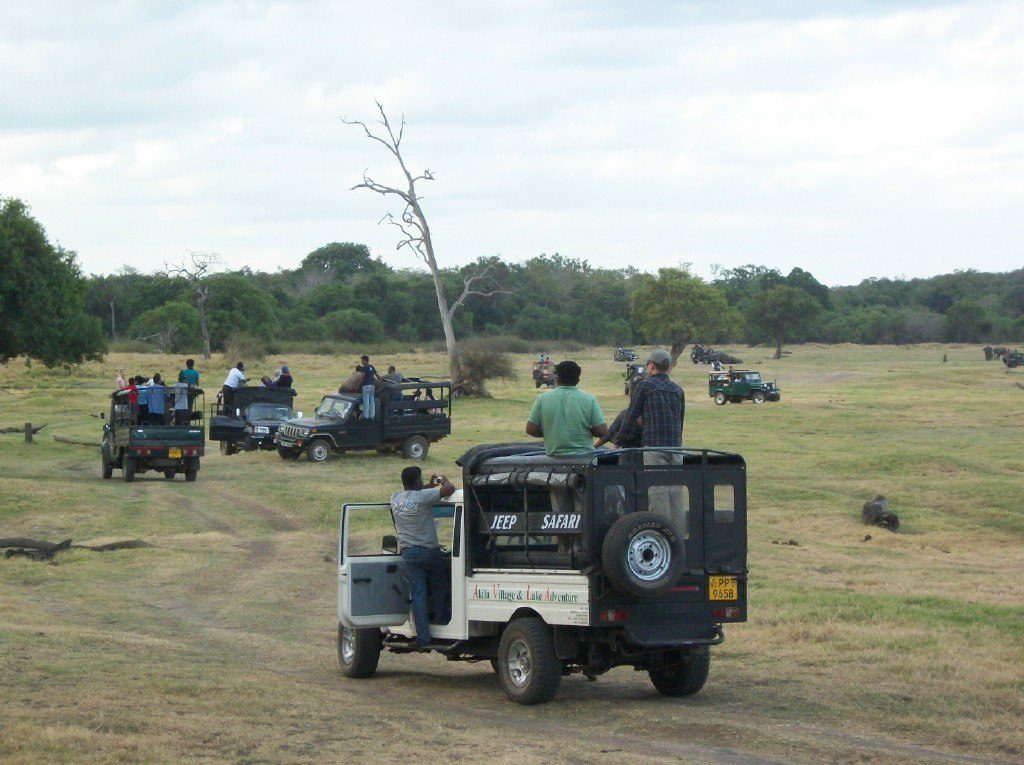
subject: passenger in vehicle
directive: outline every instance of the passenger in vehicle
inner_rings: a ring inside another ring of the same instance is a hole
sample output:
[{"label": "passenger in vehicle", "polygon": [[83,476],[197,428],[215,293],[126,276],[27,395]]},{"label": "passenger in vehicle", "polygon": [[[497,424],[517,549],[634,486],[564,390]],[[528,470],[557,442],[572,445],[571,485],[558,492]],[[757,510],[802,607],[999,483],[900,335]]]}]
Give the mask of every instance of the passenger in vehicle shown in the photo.
[{"label": "passenger in vehicle", "polygon": [[453,494],[456,487],[444,477],[431,476],[428,486],[423,485],[421,469],[415,465],[404,468],[401,475],[403,490],[392,495],[391,508],[410,591],[417,644],[422,647],[431,644],[429,612],[432,604],[436,623],[446,624],[450,619],[447,595],[445,560],[441,553],[433,513],[434,505]]},{"label": "passenger in vehicle", "polygon": [[185,369],[180,371],[185,375],[186,381],[188,384],[193,386],[198,387],[200,378],[199,372],[194,367],[194,359],[187,359],[185,363],[186,365]]},{"label": "passenger in vehicle", "polygon": [[142,423],[148,423],[149,419],[149,390],[147,382],[143,376],[139,375],[135,377],[135,383],[137,387],[137,422]]},{"label": "passenger in vehicle", "polygon": [[129,386],[125,378],[125,368],[120,368],[116,380],[116,384],[117,390],[124,390]]},{"label": "passenger in vehicle", "polygon": [[290,369],[287,365],[283,365],[281,369],[281,373],[276,382],[276,387],[283,388],[293,388],[293,378]]},{"label": "passenger in vehicle", "polygon": [[148,387],[149,420],[151,424],[158,425],[162,425],[166,424],[166,414],[167,390],[159,373],[156,373]]},{"label": "passenger in vehicle", "polygon": [[361,372],[364,376],[361,387],[362,399],[362,409],[363,417],[370,419],[374,419],[376,415],[376,384],[379,376],[377,371],[366,354],[360,357],[361,364],[355,368],[357,372]]},{"label": "passenger in vehicle", "polygon": [[184,369],[179,374],[177,383],[172,388],[174,399],[174,425],[179,426],[185,426],[189,424],[190,418],[189,384]]},{"label": "passenger in vehicle", "polygon": [[250,380],[244,375],[245,365],[240,360],[235,367],[230,370],[224,382],[221,393],[223,414],[231,416],[234,410],[234,391]]}]

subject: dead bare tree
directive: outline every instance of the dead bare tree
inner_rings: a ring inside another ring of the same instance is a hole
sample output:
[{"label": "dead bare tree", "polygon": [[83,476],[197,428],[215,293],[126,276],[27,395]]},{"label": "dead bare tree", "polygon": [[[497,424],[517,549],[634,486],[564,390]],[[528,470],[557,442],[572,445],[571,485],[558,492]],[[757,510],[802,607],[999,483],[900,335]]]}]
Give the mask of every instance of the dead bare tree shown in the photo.
[{"label": "dead bare tree", "polygon": [[189,251],[187,255],[177,264],[170,264],[165,260],[165,272],[169,277],[185,279],[190,285],[195,293],[199,316],[200,330],[203,341],[203,351],[205,359],[210,359],[211,353],[209,334],[206,316],[206,303],[209,291],[207,278],[223,264],[218,254]]},{"label": "dead bare tree", "polygon": [[434,180],[434,175],[429,168],[415,176],[409,170],[400,150],[406,122],[403,115],[396,133],[381,103],[377,100],[376,105],[381,118],[377,122],[384,130],[378,134],[362,121],[342,117],[343,124],[361,127],[367,138],[380,144],[395,158],[404,177],[405,188],[388,186],[375,180],[364,171],[362,181],[351,189],[367,189],[384,197],[399,197],[404,203],[404,208],[397,218],[390,212],[380,220],[396,227],[402,232],[402,237],[396,246],[396,250],[407,248],[425,262],[432,276],[446,345],[453,382],[459,379],[458,351],[453,325],[454,312],[472,295],[486,297],[509,292],[498,285],[493,276],[494,262],[484,263],[479,271],[463,277],[463,288],[461,293],[450,305],[445,294],[441,270],[437,263],[430,230],[416,187],[417,182]]}]

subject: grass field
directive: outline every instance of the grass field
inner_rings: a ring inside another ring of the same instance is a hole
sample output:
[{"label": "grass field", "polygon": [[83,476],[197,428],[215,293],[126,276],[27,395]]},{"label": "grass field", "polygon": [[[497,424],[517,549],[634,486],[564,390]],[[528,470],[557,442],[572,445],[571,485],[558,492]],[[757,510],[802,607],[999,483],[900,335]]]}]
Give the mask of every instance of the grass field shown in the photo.
[{"label": "grass field", "polygon": [[[488,665],[450,664],[435,656],[385,657],[374,681],[345,680],[337,670],[335,536],[342,502],[385,499],[397,486],[402,459],[374,454],[337,458],[324,465],[284,461],[268,452],[224,457],[211,448],[195,485],[146,473],[131,484],[100,479],[98,450],[54,443],[51,434],[98,441],[106,397],[120,365],[141,374],[177,372],[181,359],[122,353],[72,371],[27,368],[19,361],[0,368],[0,426],[49,422],[31,447],[17,435],[0,436],[0,536],[89,539],[141,537],[156,547],[107,553],[78,550],[60,554],[54,564],[0,557],[0,761],[115,761],[359,762],[380,760],[459,762],[1020,762],[1024,757],[1024,468],[1021,429],[1024,371],[984,362],[980,348],[956,346],[888,347],[804,346],[777,362],[762,348],[739,353],[783,388],[782,404],[715,407],[706,393],[706,368],[683,364],[675,376],[688,393],[684,443],[741,452],[749,464],[750,622],[727,630],[726,643],[712,652],[712,674],[702,694],[684,701],[659,697],[644,674],[618,668],[593,683],[569,677],[553,704],[528,709],[506,702]],[[493,386],[494,400],[456,402],[454,436],[432,448],[425,467],[456,477],[455,457],[476,443],[519,440],[534,393],[527,357],[518,357],[521,380]],[[604,348],[575,355],[585,369],[581,387],[597,394],[609,419],[625,404],[620,369]],[[304,412],[343,378],[354,359],[289,357]],[[860,525],[860,506],[877,492],[888,496],[903,525],[897,534]],[[440,354],[395,357],[405,374],[443,372]],[[228,364],[200,365],[208,391],[218,388]],[[269,371],[282,360],[270,358],[250,371]]]}]

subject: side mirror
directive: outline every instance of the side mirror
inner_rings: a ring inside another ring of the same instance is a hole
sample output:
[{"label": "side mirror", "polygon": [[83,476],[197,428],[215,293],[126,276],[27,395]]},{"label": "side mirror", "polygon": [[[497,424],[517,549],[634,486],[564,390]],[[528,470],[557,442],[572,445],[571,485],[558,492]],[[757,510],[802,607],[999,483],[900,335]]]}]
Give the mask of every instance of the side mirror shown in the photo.
[{"label": "side mirror", "polygon": [[382,551],[385,553],[397,555],[399,554],[399,550],[397,537],[394,535],[384,535],[382,539]]},{"label": "side mirror", "polygon": [[296,418],[299,419],[303,417],[303,413],[301,411],[296,414]]}]

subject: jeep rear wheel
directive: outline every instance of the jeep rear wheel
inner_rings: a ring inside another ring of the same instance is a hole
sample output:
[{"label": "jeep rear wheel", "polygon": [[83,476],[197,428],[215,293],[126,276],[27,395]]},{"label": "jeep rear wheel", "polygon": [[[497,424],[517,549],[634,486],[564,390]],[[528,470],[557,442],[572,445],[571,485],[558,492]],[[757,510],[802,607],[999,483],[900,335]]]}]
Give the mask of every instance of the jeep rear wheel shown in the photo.
[{"label": "jeep rear wheel", "polygon": [[193,457],[188,460],[185,473],[186,481],[190,482],[194,482],[197,478],[200,467],[200,457]]},{"label": "jeep rear wheel", "polygon": [[763,391],[757,390],[752,393],[751,398],[752,402],[756,404],[763,404],[766,400],[766,396]]},{"label": "jeep rear wheel", "polygon": [[357,629],[351,629],[339,623],[338,630],[338,653],[339,663],[342,673],[348,678],[368,678],[374,675],[377,668],[382,647],[383,636],[379,628]]},{"label": "jeep rear wheel", "polygon": [[326,440],[321,438],[315,440],[308,446],[307,455],[309,461],[321,463],[327,461],[331,455],[331,450],[329,445]]},{"label": "jeep rear wheel", "polygon": [[706,648],[689,654],[680,664],[667,668],[650,670],[649,675],[652,683],[658,691],[664,695],[677,697],[693,695],[700,691],[708,678],[710,662],[710,651]]},{"label": "jeep rear wheel", "polygon": [[715,404],[721,406],[726,404],[728,400],[726,396],[723,391],[717,391],[714,396],[714,400]]},{"label": "jeep rear wheel", "polygon": [[402,447],[402,454],[406,459],[417,460],[421,460],[425,458],[429,449],[429,442],[423,436],[417,435],[406,439]]},{"label": "jeep rear wheel", "polygon": [[663,594],[676,585],[681,575],[684,563],[683,539],[671,521],[656,512],[641,512],[626,515],[615,522],[606,534],[602,549],[602,561],[605,574],[613,586],[621,592],[640,597],[654,597]]},{"label": "jeep rear wheel", "polygon": [[177,472],[173,469],[165,469],[163,472],[165,479],[173,480]]},{"label": "jeep rear wheel", "polygon": [[123,473],[123,480],[126,482],[133,482],[135,478],[137,463],[135,458],[125,455],[123,459],[123,465],[122,469]]},{"label": "jeep rear wheel", "polygon": [[509,699],[521,704],[529,705],[547,702],[556,695],[561,679],[561,666],[555,652],[551,630],[543,621],[535,617],[515,619],[503,632],[499,646],[498,673],[502,687]]}]

